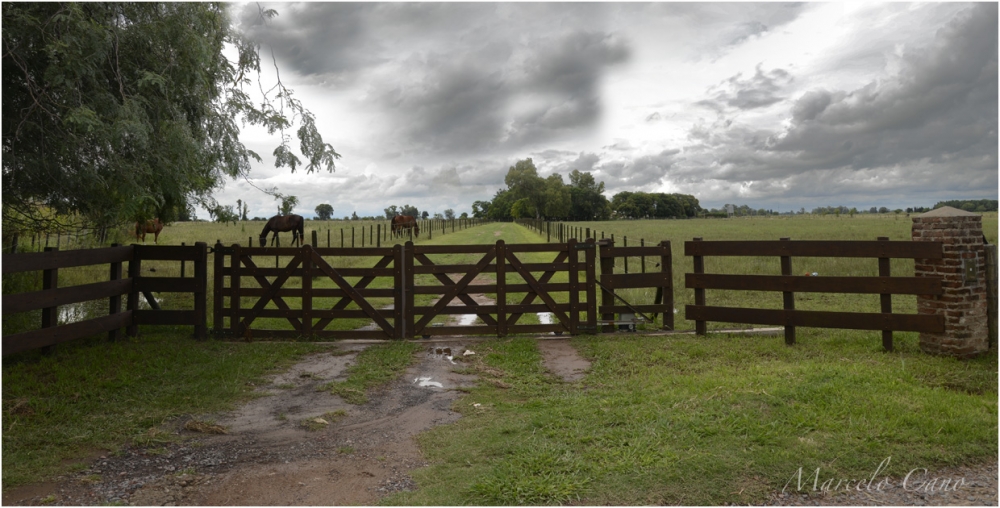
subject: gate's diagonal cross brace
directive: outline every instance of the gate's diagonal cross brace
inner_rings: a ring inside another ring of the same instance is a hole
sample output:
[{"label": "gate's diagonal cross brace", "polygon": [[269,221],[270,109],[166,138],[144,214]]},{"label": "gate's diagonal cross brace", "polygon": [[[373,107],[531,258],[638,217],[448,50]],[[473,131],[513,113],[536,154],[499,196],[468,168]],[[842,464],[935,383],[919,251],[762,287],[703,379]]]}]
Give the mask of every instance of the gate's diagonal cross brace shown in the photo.
[{"label": "gate's diagonal cross brace", "polygon": [[[483,322],[490,326],[497,326],[497,321],[491,315],[477,312],[475,308],[480,306],[471,296],[462,292],[456,296],[469,307],[474,307],[472,309]],[[455,282],[445,274],[435,273],[434,276],[446,287],[454,286]],[[423,266],[432,266],[436,264],[423,253],[413,255]]]},{"label": "gate's diagonal cross brace", "polygon": [[[294,270],[302,261],[300,254],[296,254],[275,280],[273,284],[269,283],[264,275],[254,275],[254,277],[267,292],[258,301],[251,310],[250,314],[241,321],[241,333],[248,329],[250,325],[264,308],[269,301],[273,300],[278,309],[287,311],[291,309],[289,307],[280,296],[276,296],[278,291],[291,275]],[[254,269],[258,268],[249,256],[241,256],[241,261],[249,268]],[[301,331],[301,321],[293,317],[288,317],[289,321],[297,331]]]},{"label": "gate's diagonal cross brace", "polygon": [[334,281],[342,290],[346,292],[353,301],[358,304],[364,312],[376,322],[383,331],[387,333],[390,338],[394,336],[394,329],[385,318],[380,315],[377,310],[368,303],[355,289],[352,285],[348,282],[334,269],[314,250],[310,248],[311,258],[318,268]]},{"label": "gate's diagonal cross brace", "polygon": [[[358,281],[353,287],[355,289],[365,289],[377,276],[365,276]],[[346,296],[341,298],[330,310],[342,310],[348,306],[352,300],[350,297]],[[393,256],[385,256],[372,268],[377,269],[384,268],[393,261]],[[323,330],[334,318],[324,318],[316,322],[313,330]]]},{"label": "gate's diagonal cross brace", "polygon": [[508,252],[505,257],[510,261],[511,265],[522,277],[532,289],[543,301],[547,305],[551,311],[567,329],[570,329],[569,317],[556,309],[556,304],[549,294],[542,289],[539,283],[523,265],[512,252]]},{"label": "gate's diagonal cross brace", "polygon": [[430,312],[423,316],[420,321],[414,325],[414,335],[420,334],[429,322],[449,304],[460,292],[464,291],[471,281],[488,266],[490,262],[496,258],[496,246],[489,249],[482,259],[478,262],[473,270],[468,273],[458,282],[447,288],[442,296],[435,305]]},{"label": "gate's diagonal cross brace", "polygon": [[[535,292],[530,292],[524,296],[519,305],[524,305],[531,304],[539,294]],[[538,284],[543,284],[548,282],[555,275],[556,271],[545,271],[538,280]],[[568,257],[568,252],[563,251],[558,253],[557,257],[551,262],[554,264],[563,263]],[[515,314],[511,314],[507,321],[507,326],[513,326],[524,313],[519,313]],[[565,329],[568,331],[568,327]]]}]

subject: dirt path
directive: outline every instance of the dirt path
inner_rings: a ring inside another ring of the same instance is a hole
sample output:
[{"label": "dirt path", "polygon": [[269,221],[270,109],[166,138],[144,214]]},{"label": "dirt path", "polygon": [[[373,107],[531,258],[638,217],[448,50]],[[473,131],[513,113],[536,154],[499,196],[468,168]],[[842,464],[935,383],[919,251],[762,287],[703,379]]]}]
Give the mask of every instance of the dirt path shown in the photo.
[{"label": "dirt path", "polygon": [[[413,436],[432,427],[456,421],[461,416],[450,408],[462,392],[456,389],[471,386],[477,378],[455,372],[462,364],[453,360],[468,348],[474,351],[481,340],[457,338],[449,341],[426,341],[427,348],[401,378],[370,397],[370,403],[357,407],[317,388],[330,381],[345,378],[345,370],[364,346],[356,345],[337,352],[312,355],[257,389],[262,396],[229,413],[197,416],[199,420],[227,428],[227,435],[200,434],[183,428],[192,418],[180,418],[168,426],[185,438],[177,442],[147,447],[127,447],[116,454],[96,457],[87,469],[52,482],[23,486],[3,494],[3,505],[372,505],[389,493],[416,488],[408,472],[425,464]],[[581,374],[582,361],[566,340],[539,340],[548,369],[570,380]],[[315,422],[320,417],[328,424]]]}]

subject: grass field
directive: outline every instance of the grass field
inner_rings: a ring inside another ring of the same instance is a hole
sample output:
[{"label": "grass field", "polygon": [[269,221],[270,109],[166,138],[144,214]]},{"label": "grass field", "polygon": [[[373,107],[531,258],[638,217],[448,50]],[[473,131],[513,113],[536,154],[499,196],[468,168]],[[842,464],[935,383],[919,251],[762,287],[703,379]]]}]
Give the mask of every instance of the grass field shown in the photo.
[{"label": "grass field", "polygon": [[[806,471],[822,468],[824,478],[867,478],[886,457],[893,457],[889,474],[904,474],[910,469],[995,460],[997,453],[997,355],[965,361],[923,355],[917,348],[915,334],[898,334],[894,353],[882,352],[879,332],[799,328],[797,345],[787,347],[779,337],[713,334],[707,337],[627,335],[573,337],[573,344],[594,364],[585,379],[563,384],[545,370],[533,338],[491,340],[477,347],[476,370],[484,381],[453,406],[465,416],[458,423],[433,429],[419,438],[430,465],[414,475],[420,489],[388,499],[391,504],[689,504],[760,503],[772,489],[780,489],[800,466]],[[131,442],[151,445],[168,438],[157,427],[170,417],[217,410],[245,400],[254,380],[287,364],[301,354],[330,346],[306,343],[194,342],[187,327],[141,329],[140,337],[109,345],[99,337],[60,346],[51,355],[32,353],[3,358],[3,486],[7,488],[72,469],[75,460]],[[796,219],[653,221],[599,223],[619,236],[674,241],[675,283],[691,261],[682,256],[682,241],[697,236],[707,239],[842,239],[908,238],[909,226],[903,219]],[[543,239],[514,224],[497,224],[434,237],[433,243],[521,243]],[[221,226],[197,222],[186,230],[171,225],[172,244],[215,236]],[[834,264],[809,266],[804,259],[795,269],[834,273],[868,274],[875,268]],[[709,270],[773,273],[778,263],[750,261],[733,267],[708,265]],[[358,369],[359,384],[339,388],[355,394],[393,374]],[[862,305],[842,299],[816,303],[801,299],[796,306],[824,305],[827,310],[852,310]],[[694,325],[683,320],[683,304],[693,298],[678,284],[678,328]],[[984,223],[990,242],[996,242],[996,213]],[[907,275],[906,265],[893,263],[893,274]],[[760,306],[756,296],[743,296],[746,306]],[[710,305],[726,297],[709,291]],[[894,309],[905,312],[905,301],[894,299]],[[399,357],[399,348],[387,348],[382,354]]]}]

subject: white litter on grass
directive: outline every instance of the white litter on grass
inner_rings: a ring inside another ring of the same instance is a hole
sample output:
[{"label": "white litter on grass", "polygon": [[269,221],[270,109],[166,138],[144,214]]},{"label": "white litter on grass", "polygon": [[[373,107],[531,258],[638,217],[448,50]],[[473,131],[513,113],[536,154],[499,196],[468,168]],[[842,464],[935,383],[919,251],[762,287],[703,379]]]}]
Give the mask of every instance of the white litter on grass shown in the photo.
[{"label": "white litter on grass", "polygon": [[432,377],[417,377],[414,381],[418,386],[423,387],[429,387],[427,386],[434,387],[443,388],[443,383],[431,381]]},{"label": "white litter on grass", "polygon": [[473,351],[469,350],[465,350],[463,354],[463,356],[468,356],[477,354]]}]

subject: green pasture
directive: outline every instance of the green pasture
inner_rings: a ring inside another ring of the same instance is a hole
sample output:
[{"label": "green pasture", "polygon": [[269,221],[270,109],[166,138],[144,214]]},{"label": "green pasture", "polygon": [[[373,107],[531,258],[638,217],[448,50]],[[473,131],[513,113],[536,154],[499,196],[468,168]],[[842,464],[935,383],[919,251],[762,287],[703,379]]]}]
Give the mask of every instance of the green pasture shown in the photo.
[{"label": "green pasture", "polygon": [[[429,466],[413,472],[418,490],[394,495],[385,503],[407,505],[690,504],[763,503],[769,491],[780,490],[800,467],[808,474],[821,467],[821,478],[867,478],[889,456],[892,465],[881,473],[901,476],[914,467],[933,468],[997,460],[997,356],[988,354],[968,362],[919,353],[915,334],[896,333],[895,352],[882,352],[880,332],[799,328],[797,345],[787,347],[780,336],[619,334],[574,337],[571,342],[593,365],[584,380],[566,384],[545,370],[534,337],[485,340],[463,370],[479,374],[481,382],[453,406],[464,418],[419,436]],[[263,375],[280,370],[302,354],[336,349],[336,345],[293,342],[193,341],[189,327],[141,327],[139,336],[110,344],[101,336],[61,345],[48,354],[30,352],[3,358],[3,485],[5,489],[73,470],[87,457],[129,444],[156,447],[173,438],[161,426],[173,417],[209,413],[245,401]],[[694,326],[683,320],[683,305],[694,298],[682,285],[691,260],[683,257],[683,241],[690,238],[725,239],[909,239],[909,222],[889,218],[798,218],[608,222],[591,225],[619,238],[673,241],[678,330]],[[361,403],[368,390],[404,371],[410,346],[373,348],[352,370],[350,380],[326,388]],[[544,238],[520,226],[504,222],[422,239],[418,243],[448,244],[540,242]],[[796,259],[795,270],[834,274],[874,274],[875,263]],[[732,265],[707,263],[708,272],[777,273],[777,261],[728,258]],[[229,225],[193,223],[170,226],[174,244],[213,237]],[[797,308],[874,311],[848,297],[819,301],[797,294]],[[768,306],[762,295],[724,295],[708,291],[709,304]],[[106,279],[106,270],[61,270],[60,286]],[[143,264],[150,277],[179,273],[179,263]],[[438,255],[434,263],[475,263],[479,255]],[[984,218],[987,239],[996,242],[996,213]],[[164,300],[163,308],[185,308],[191,297]],[[894,260],[892,273],[906,276],[913,266]],[[373,260],[344,259],[334,263],[372,266]],[[894,297],[894,311],[907,312],[905,297]],[[530,262],[551,262],[553,254],[531,254]],[[636,292],[633,303],[651,303],[651,296]],[[631,259],[630,272],[641,260]]]}]

